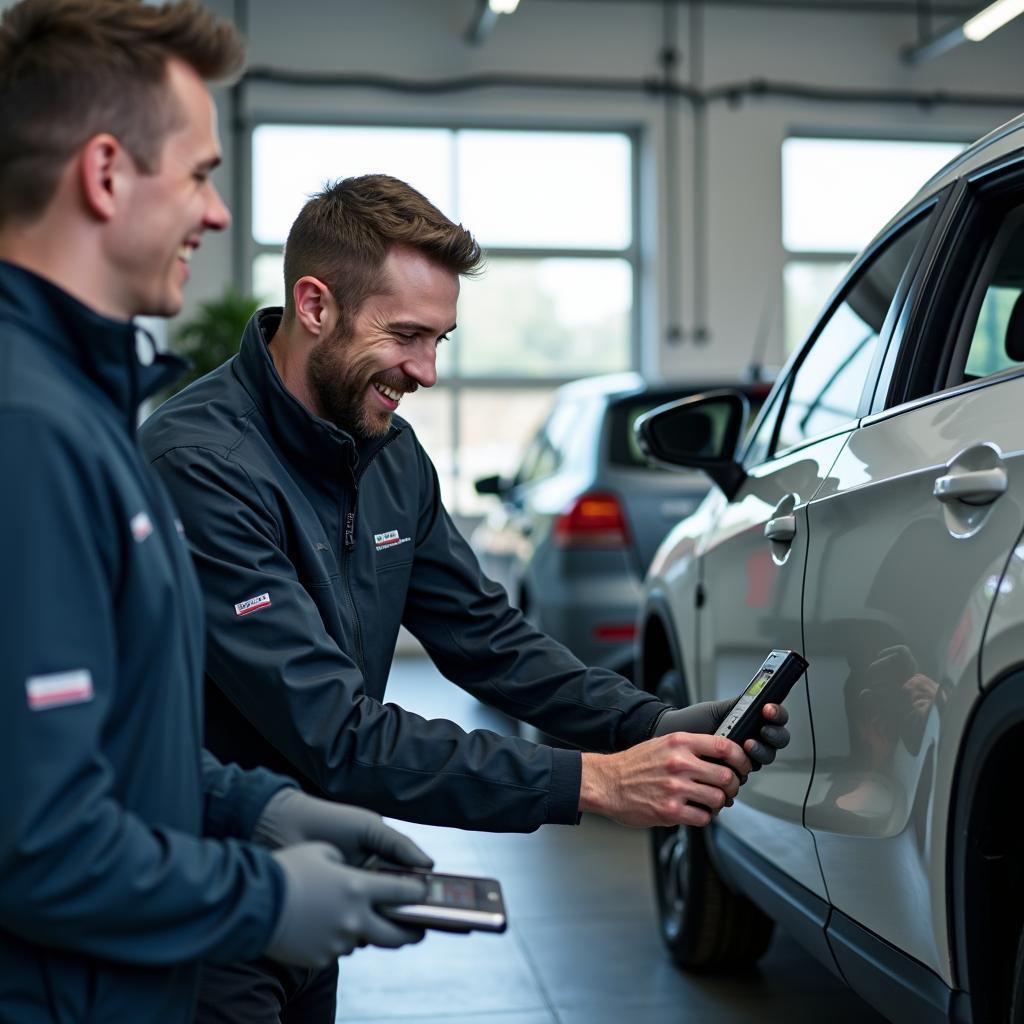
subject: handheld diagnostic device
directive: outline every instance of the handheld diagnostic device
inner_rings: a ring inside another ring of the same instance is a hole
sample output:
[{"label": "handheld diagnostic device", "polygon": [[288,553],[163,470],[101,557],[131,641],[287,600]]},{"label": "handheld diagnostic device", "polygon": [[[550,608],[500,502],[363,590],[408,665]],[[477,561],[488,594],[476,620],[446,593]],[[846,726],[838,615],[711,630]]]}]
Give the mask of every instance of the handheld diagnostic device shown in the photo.
[{"label": "handheld diagnostic device", "polygon": [[728,738],[741,746],[748,739],[757,737],[764,722],[762,710],[766,703],[781,703],[807,668],[808,662],[801,656],[790,650],[772,650],[715,733]]},{"label": "handheld diagnostic device", "polygon": [[427,895],[422,903],[385,906],[379,906],[380,913],[394,921],[439,930],[455,932],[469,932],[475,930],[499,933],[506,931],[507,923],[500,883],[492,878],[443,874],[398,868],[378,864],[372,869],[407,875],[422,879],[427,885]]}]

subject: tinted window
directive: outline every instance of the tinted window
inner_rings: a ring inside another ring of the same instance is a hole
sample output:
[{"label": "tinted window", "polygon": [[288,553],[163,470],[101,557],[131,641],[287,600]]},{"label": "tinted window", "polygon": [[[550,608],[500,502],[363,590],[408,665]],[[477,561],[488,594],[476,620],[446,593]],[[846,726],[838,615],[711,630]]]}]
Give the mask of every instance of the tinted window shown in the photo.
[{"label": "tinted window", "polygon": [[924,218],[901,232],[867,262],[853,280],[840,303],[823,325],[792,378],[775,448],[781,450],[801,443],[809,438],[839,429],[857,418],[862,394],[880,336],[899,283],[924,232],[928,218]]},{"label": "tinted window", "polygon": [[634,424],[640,416],[658,406],[686,396],[692,392],[685,391],[655,395],[640,395],[630,399],[618,402],[609,409],[608,418],[608,461],[613,465],[634,468],[645,468],[652,469],[640,451],[635,438]]},{"label": "tinted window", "polygon": [[537,481],[555,473],[570,455],[579,435],[587,430],[587,402],[562,400],[555,403],[547,419],[527,449],[515,480],[517,484]]}]

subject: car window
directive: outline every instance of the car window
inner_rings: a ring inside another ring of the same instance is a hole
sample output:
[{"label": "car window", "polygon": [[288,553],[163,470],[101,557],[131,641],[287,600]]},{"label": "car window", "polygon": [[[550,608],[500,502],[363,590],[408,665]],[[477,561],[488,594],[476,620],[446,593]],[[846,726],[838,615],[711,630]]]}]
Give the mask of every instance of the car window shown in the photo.
[{"label": "car window", "polygon": [[691,395],[693,391],[679,391],[681,392],[640,395],[618,402],[610,407],[608,413],[608,460],[610,464],[623,467],[656,470],[641,452],[635,435],[634,424],[639,417],[652,409],[664,404]]},{"label": "car window", "polygon": [[815,339],[792,375],[774,448],[778,451],[795,446],[810,438],[831,432],[858,418],[861,399],[882,331],[901,279],[925,230],[929,218],[923,218],[904,229],[873,255],[852,280],[839,304],[819,329]]},{"label": "car window", "polygon": [[578,401],[560,401],[555,404],[544,423],[527,448],[514,481],[516,485],[534,482],[550,476],[560,469],[581,428],[585,403]]},{"label": "car window", "polygon": [[980,304],[972,325],[968,319],[970,335],[963,369],[958,378],[954,370],[950,383],[955,384],[995,374],[1024,365],[1024,233],[1024,210],[1018,210],[1009,218],[997,236],[988,262],[982,273]]},{"label": "car window", "polygon": [[558,457],[556,452],[550,444],[543,428],[528,446],[519,469],[515,477],[515,485],[533,482],[550,475],[558,468]]}]

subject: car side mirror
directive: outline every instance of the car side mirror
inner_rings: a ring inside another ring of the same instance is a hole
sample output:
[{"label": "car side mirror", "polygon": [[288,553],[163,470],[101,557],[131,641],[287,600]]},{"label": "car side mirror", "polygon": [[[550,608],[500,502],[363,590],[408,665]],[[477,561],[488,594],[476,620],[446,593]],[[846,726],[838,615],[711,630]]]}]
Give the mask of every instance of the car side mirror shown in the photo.
[{"label": "car side mirror", "polygon": [[507,483],[500,475],[493,475],[476,480],[474,486],[477,493],[481,495],[495,495],[502,496],[508,487]]},{"label": "car side mirror", "polygon": [[735,495],[747,475],[737,459],[738,448],[748,416],[749,403],[742,393],[730,391],[715,391],[668,403],[649,411],[637,420],[634,429],[640,450],[653,462],[669,468],[701,469],[718,485],[729,499]]}]

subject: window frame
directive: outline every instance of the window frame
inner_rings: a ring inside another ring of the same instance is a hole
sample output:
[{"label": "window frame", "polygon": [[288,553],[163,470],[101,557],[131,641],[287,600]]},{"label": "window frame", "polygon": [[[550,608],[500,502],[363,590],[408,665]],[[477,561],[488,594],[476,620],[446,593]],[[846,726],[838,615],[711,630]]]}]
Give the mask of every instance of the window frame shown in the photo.
[{"label": "window frame", "polygon": [[[853,429],[868,414],[885,356],[905,305],[912,285],[919,272],[922,259],[936,230],[941,214],[936,197],[932,197],[905,214],[901,214],[873,239],[846,273],[814,323],[802,345],[794,352],[780,377],[776,395],[770,395],[765,404],[765,417],[775,416],[765,455],[756,464],[761,465],[810,445]],[[925,222],[925,231],[915,246],[901,275],[878,336],[878,341],[864,381],[855,417],[837,427],[812,435],[784,448],[777,448],[780,428],[788,406],[794,381],[810,352],[835,314],[880,254],[902,234],[913,229],[917,222]],[[760,419],[751,432],[740,462],[749,467],[748,455],[765,423]]]},{"label": "window frame", "polygon": [[1024,206],[1024,150],[1020,149],[1008,155],[1004,154],[947,185],[941,200],[944,207],[912,296],[906,326],[890,344],[889,373],[884,375],[872,406],[870,422],[1023,375],[1024,365],[970,381],[948,384],[950,369],[965,320],[982,282],[992,246],[1005,220],[1005,216],[994,231],[985,235],[983,248],[979,252],[977,232],[985,230],[984,219],[1006,205]]},{"label": "window frame", "polygon": [[[860,131],[801,128],[795,128],[786,132],[780,147],[780,177],[784,177],[784,169],[782,165],[782,152],[784,144],[791,139],[818,140],[828,140],[856,142],[945,143],[965,146],[964,153],[974,140],[962,135],[936,133],[914,134],[881,129]],[[784,283],[786,269],[793,264],[824,265],[847,261],[847,269],[841,277],[836,289],[842,288],[859,255],[857,251],[840,250],[834,251],[791,249],[785,245],[783,223],[779,235],[779,242],[782,255],[782,271]],[[785,335],[788,315],[786,290],[783,282],[782,295],[784,346],[788,346],[790,340]],[[793,353],[799,352],[819,322],[815,319],[810,330],[796,340]],[[929,182],[922,182],[922,189],[926,188]],[[866,246],[860,253],[868,251]]]}]

